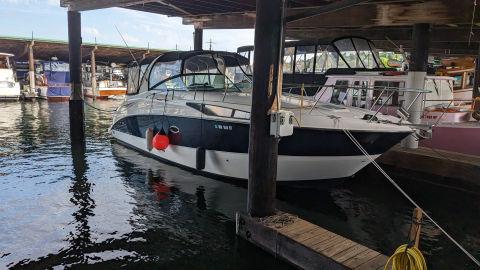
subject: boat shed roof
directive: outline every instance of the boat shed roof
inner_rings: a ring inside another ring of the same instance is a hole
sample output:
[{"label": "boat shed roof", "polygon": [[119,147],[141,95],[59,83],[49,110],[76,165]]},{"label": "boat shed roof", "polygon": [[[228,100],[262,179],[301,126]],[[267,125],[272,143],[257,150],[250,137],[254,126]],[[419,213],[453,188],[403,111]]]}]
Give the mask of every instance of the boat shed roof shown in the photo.
[{"label": "boat shed roof", "polygon": [[[412,25],[418,23],[432,23],[431,52],[435,54],[477,54],[480,37],[480,29],[472,18],[480,18],[480,9],[473,13],[474,2],[470,0],[320,0],[288,0],[286,36],[289,39],[323,39],[326,43],[339,36],[359,35],[370,39],[383,49],[399,49],[400,45],[405,50],[411,49]],[[67,7],[71,10],[82,11],[112,7],[119,7],[170,16],[181,17],[184,24],[190,24],[203,29],[226,29],[253,28],[255,21],[255,0],[105,0],[101,1],[89,0],[61,0],[61,6]]]},{"label": "boat shed roof", "polygon": [[[82,45],[82,57],[84,62],[88,62],[90,58],[91,52],[96,46],[97,48],[95,52],[96,61],[108,63],[128,63],[132,61],[132,53],[137,60],[141,59],[144,53],[146,53],[150,56],[157,56],[167,51],[168,50],[151,49],[135,47],[128,48],[123,46],[100,44],[84,43]],[[68,61],[69,53],[68,43],[64,41],[41,39],[34,39],[34,58],[40,60],[48,60],[55,57],[62,61]],[[0,36],[0,50],[1,52],[13,54],[17,61],[28,60],[28,48],[32,41],[32,38],[8,37],[4,37]]]}]

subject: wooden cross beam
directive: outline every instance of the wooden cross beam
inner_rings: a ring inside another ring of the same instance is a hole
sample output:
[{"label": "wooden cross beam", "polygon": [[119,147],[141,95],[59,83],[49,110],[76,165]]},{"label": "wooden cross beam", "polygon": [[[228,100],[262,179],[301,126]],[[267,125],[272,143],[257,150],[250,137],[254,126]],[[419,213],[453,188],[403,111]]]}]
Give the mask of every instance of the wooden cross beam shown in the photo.
[{"label": "wooden cross beam", "polygon": [[66,7],[72,11],[86,11],[91,10],[108,8],[115,7],[127,7],[135,5],[139,5],[152,2],[163,2],[165,1],[145,0],[103,0],[101,1],[91,0],[75,1],[69,0],[60,0],[60,7]]}]

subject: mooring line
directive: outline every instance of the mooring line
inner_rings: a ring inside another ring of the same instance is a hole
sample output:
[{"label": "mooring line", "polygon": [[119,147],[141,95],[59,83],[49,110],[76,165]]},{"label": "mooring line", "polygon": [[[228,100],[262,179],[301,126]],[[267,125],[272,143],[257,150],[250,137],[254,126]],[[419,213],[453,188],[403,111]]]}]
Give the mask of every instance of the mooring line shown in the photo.
[{"label": "mooring line", "polygon": [[401,194],[405,196],[415,207],[419,208],[426,217],[443,233],[468,257],[478,266],[480,267],[480,262],[470,253],[448,233],[427,213],[393,180],[383,169],[368,153],[363,147],[356,139],[350,131],[346,129],[342,129],[347,136],[364,155],[369,158],[372,163],[390,182],[393,186],[399,190]]},{"label": "mooring line", "polygon": [[118,108],[114,110],[107,110],[99,108],[91,104],[84,99],[83,98],[84,103],[88,106],[94,109],[101,111],[110,113],[114,113],[116,112]]}]

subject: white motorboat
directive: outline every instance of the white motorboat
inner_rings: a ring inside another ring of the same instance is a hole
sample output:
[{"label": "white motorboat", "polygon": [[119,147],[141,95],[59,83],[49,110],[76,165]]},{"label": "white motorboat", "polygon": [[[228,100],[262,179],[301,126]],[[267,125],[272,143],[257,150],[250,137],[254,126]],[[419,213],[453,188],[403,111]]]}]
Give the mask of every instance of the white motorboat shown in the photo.
[{"label": "white motorboat", "polygon": [[15,74],[11,58],[15,55],[4,53],[0,53],[0,99],[5,99],[18,100],[21,94],[20,88],[20,84],[16,81]]},{"label": "white motorboat", "polygon": [[[249,60],[236,53],[209,51],[193,51],[191,52],[172,52],[166,53],[130,71],[130,85],[126,100],[117,111],[110,130],[115,139],[126,145],[158,159],[189,169],[199,171],[205,174],[238,179],[248,179],[248,153],[252,79],[249,73]],[[351,176],[367,165],[369,161],[343,131],[348,129],[372,157],[376,158],[413,132],[409,126],[399,124],[400,118],[379,113],[372,118],[371,111],[340,105],[319,102],[311,97],[285,94],[282,98],[282,108],[293,112],[295,118],[302,120],[294,128],[293,136],[282,137],[279,143],[278,172],[277,177],[278,181],[294,181],[342,178]],[[161,150],[152,147],[152,133],[165,134],[169,139],[168,148]]]},{"label": "white motorboat", "polygon": [[85,96],[90,97],[94,97],[98,99],[123,99],[127,91],[126,80],[126,74],[124,74],[125,67],[121,66],[117,66],[114,62],[111,66],[105,65],[100,65],[100,64],[96,66],[96,86],[94,90],[92,87],[92,78],[91,65],[84,65],[85,72],[83,72],[83,87]]}]

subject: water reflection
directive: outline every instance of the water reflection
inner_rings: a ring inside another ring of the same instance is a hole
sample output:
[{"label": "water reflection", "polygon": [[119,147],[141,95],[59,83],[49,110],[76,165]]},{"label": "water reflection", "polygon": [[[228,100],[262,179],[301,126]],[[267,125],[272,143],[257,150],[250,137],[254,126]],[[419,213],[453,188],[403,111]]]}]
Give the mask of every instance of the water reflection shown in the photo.
[{"label": "water reflection", "polygon": [[[0,103],[0,262],[0,268],[29,269],[67,268],[71,267],[106,268],[225,269],[289,269],[290,267],[236,237],[233,217],[236,211],[246,209],[246,194],[245,183],[234,183],[214,180],[153,160],[114,142],[106,132],[110,124],[111,114],[86,108],[87,148],[69,148],[68,103],[49,103],[40,101],[29,103]],[[412,208],[375,170],[368,168],[351,179],[326,183],[301,185],[295,184],[278,186],[278,207],[386,253],[405,242]],[[402,186],[462,243],[479,258],[480,246],[479,193],[473,190],[469,192],[432,185],[435,180],[391,170]],[[429,266],[435,269],[472,269],[466,258],[429,223],[423,227],[421,245],[426,254]],[[98,106],[111,107],[119,102],[99,102]]]},{"label": "water reflection", "polygon": [[88,180],[85,174],[88,169],[88,165],[86,161],[85,149],[84,145],[72,145],[71,149],[74,177],[69,191],[73,197],[70,200],[77,209],[73,214],[75,225],[75,231],[70,232],[68,239],[71,244],[71,246],[78,250],[83,250],[92,244],[90,228],[88,221],[89,217],[94,215],[95,202],[90,195],[92,187],[92,185]]}]

